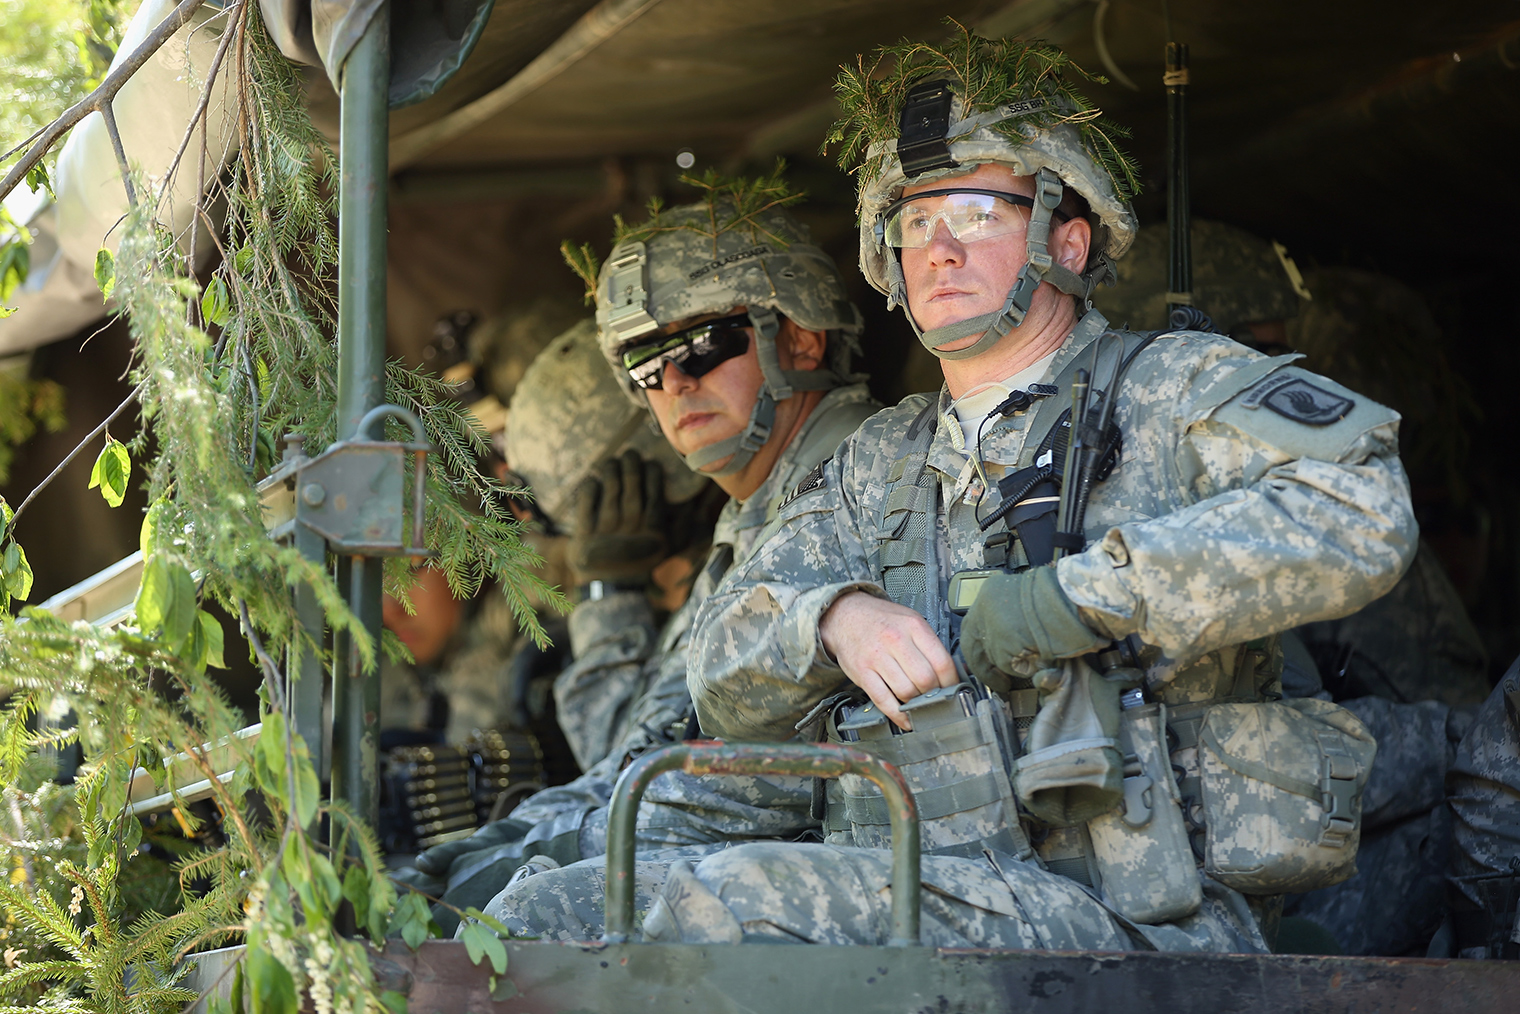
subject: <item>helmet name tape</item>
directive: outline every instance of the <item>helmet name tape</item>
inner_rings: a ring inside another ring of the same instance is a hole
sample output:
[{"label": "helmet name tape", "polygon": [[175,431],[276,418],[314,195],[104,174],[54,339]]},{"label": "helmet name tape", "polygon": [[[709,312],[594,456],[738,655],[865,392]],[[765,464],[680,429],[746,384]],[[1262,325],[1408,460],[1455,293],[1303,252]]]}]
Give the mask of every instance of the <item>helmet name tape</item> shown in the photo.
[{"label": "helmet name tape", "polygon": [[627,244],[607,265],[607,326],[620,342],[633,339],[658,329],[658,322],[648,313],[646,279],[647,256],[645,246],[641,241]]},{"label": "helmet name tape", "polygon": [[770,247],[764,244],[759,244],[748,249],[736,252],[721,258],[712,260],[691,271],[687,276],[687,281],[695,281],[717,270],[740,262],[765,256],[773,252]]},{"label": "helmet name tape", "polygon": [[947,140],[953,95],[948,81],[922,82],[909,90],[900,116],[897,153],[905,174],[910,178],[929,171],[956,167],[959,163],[950,155]]}]

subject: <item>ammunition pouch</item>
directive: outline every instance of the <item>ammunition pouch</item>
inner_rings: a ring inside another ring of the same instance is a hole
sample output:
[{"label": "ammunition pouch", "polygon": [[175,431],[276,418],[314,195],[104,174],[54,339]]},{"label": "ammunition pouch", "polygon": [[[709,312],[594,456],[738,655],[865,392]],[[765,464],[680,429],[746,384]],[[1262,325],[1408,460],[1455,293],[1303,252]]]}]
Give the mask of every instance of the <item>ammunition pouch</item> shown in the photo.
[{"label": "ammunition pouch", "polygon": [[1268,895],[1305,892],[1336,884],[1354,875],[1360,836],[1361,798],[1377,745],[1364,725],[1351,712],[1332,703],[1308,698],[1275,702],[1213,705],[1205,714],[1196,734],[1202,816],[1205,831],[1204,872],[1214,879],[1245,894]]},{"label": "ammunition pouch", "polygon": [[[897,766],[912,791],[918,807],[921,847],[924,853],[978,857],[986,847],[1025,859],[1033,852],[1020,823],[1010,775],[1017,749],[1006,704],[979,684],[965,683],[924,694],[902,705],[914,724],[913,732],[903,733],[872,704],[839,702],[828,719],[826,734],[830,742],[851,744]],[[876,848],[891,847],[890,824],[886,801],[872,783],[857,776],[845,775],[827,784],[827,803],[824,818],[827,841]]]}]

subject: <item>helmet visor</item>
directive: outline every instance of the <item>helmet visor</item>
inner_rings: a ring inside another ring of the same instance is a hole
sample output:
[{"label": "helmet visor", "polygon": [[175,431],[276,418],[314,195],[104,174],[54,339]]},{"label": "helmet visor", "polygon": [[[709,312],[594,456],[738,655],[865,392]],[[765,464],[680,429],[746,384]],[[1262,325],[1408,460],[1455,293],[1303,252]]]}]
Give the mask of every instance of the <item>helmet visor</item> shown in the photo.
[{"label": "helmet visor", "polygon": [[[888,206],[881,218],[883,242],[894,248],[923,248],[932,240],[941,222],[958,241],[965,243],[1006,236],[1022,236],[1026,231],[1034,201],[1022,194],[976,189],[934,189],[899,199]],[[1063,221],[1067,216],[1056,213]]]},{"label": "helmet visor", "polygon": [[723,363],[745,353],[749,347],[751,322],[746,312],[696,325],[627,350],[622,354],[622,363],[636,386],[645,390],[661,390],[666,363],[673,364],[689,377],[700,378]]}]

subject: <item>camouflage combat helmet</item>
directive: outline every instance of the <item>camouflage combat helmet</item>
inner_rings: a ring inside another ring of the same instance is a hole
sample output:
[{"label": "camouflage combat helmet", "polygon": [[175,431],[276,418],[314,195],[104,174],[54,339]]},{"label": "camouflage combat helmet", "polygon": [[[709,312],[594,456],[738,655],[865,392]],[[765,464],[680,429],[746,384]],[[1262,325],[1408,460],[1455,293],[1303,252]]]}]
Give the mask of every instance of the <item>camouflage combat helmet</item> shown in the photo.
[{"label": "camouflage combat helmet", "polygon": [[[857,173],[861,271],[872,285],[888,296],[888,307],[902,306],[923,345],[940,358],[965,359],[982,353],[1023,320],[1039,282],[1045,281],[1088,304],[1093,287],[1112,276],[1113,263],[1131,244],[1138,225],[1128,199],[1138,191],[1135,166],[1113,141],[1127,132],[1106,120],[1065,78],[1086,75],[1062,51],[1048,44],[978,38],[957,24],[955,37],[945,46],[906,42],[878,49],[874,65],[861,58],[855,67],[844,66],[835,86],[844,115],[832,128],[827,142],[840,144],[840,165]],[[906,187],[966,174],[985,164],[1008,165],[1018,176],[1035,176],[1036,194],[1026,236],[1028,259],[1000,310],[924,332],[911,314],[900,260],[884,237],[884,212]],[[1054,262],[1046,247],[1052,218],[1068,186],[1085,198],[1096,220],[1088,263],[1080,275]],[[977,333],[985,336],[970,347],[953,352],[940,351],[943,345]]]},{"label": "camouflage combat helmet", "polygon": [[[1219,332],[1233,334],[1250,322],[1293,319],[1310,296],[1298,268],[1283,246],[1226,223],[1194,218],[1191,224],[1193,275],[1193,305],[1208,314]],[[1109,320],[1141,331],[1167,327],[1167,278],[1168,230],[1165,223],[1155,223],[1140,230],[1132,248],[1118,268],[1116,284],[1093,295],[1093,302]]]},{"label": "camouflage combat helmet", "polygon": [[506,455],[510,468],[532,488],[538,507],[564,531],[571,520],[570,504],[575,489],[600,461],[631,447],[646,459],[660,462],[666,475],[666,498],[673,503],[688,500],[701,491],[707,479],[688,470],[671,446],[649,426],[646,413],[622,396],[613,375],[602,359],[594,323],[585,319],[554,339],[528,367],[511,400],[506,424]]},{"label": "camouflage combat helmet", "polygon": [[[594,288],[597,328],[602,351],[628,396],[641,406],[648,406],[643,393],[634,387],[622,364],[623,351],[650,340],[655,330],[675,322],[746,306],[754,331],[763,383],[745,431],[684,457],[692,471],[732,455],[726,466],[703,474],[724,475],[740,471],[769,438],[777,403],[801,391],[829,389],[859,380],[851,371],[851,358],[858,349],[862,320],[832,259],[812,242],[808,228],[783,208],[803,196],[789,192],[779,166],[771,175],[754,179],[727,179],[714,174],[683,180],[706,191],[702,201],[669,209],[652,202],[648,220],[630,227],[619,220],[612,253],[599,271],[587,248],[566,251],[567,260]],[[804,329],[827,332],[827,368],[805,371],[781,369],[775,342],[782,314]]]}]

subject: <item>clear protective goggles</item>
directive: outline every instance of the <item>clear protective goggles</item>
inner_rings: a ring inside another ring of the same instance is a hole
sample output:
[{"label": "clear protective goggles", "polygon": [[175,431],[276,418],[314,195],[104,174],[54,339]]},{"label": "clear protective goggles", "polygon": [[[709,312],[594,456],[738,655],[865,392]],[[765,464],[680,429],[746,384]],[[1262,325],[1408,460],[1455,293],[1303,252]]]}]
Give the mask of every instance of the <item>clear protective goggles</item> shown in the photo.
[{"label": "clear protective goggles", "polygon": [[[1032,198],[1020,194],[982,189],[947,188],[926,191],[898,199],[886,208],[879,220],[880,237],[886,245],[901,249],[916,249],[929,245],[941,221],[959,243],[969,243],[998,237],[1022,235],[1026,231],[1034,203]],[[1053,214],[1064,222],[1069,216],[1057,211]]]},{"label": "clear protective goggles", "polygon": [[739,313],[693,326],[627,350],[622,355],[623,366],[637,387],[646,390],[658,390],[662,388],[665,365],[670,362],[691,378],[700,378],[726,361],[744,354],[749,348],[751,322],[748,313]]}]

